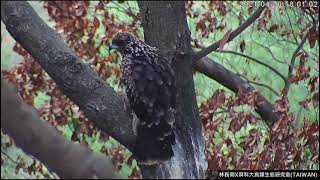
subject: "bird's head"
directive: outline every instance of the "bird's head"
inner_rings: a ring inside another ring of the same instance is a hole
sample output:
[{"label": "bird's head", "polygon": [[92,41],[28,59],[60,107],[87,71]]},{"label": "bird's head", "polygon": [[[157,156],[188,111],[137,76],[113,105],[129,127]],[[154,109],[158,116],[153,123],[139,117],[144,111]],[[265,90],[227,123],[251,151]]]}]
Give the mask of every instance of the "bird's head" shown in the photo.
[{"label": "bird's head", "polygon": [[122,55],[125,51],[128,44],[129,45],[131,43],[136,41],[136,37],[130,33],[126,32],[118,32],[113,39],[111,44],[109,46],[109,52],[113,49],[115,49],[119,51]]}]

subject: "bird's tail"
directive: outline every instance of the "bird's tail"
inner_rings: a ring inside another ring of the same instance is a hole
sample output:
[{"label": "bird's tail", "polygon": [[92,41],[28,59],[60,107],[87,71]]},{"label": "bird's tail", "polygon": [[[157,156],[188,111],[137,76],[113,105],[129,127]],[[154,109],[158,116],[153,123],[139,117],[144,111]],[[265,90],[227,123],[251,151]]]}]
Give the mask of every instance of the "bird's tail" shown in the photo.
[{"label": "bird's tail", "polygon": [[136,140],[136,152],[138,153],[135,153],[137,161],[141,164],[147,165],[151,165],[165,161],[169,160],[174,154],[170,143],[168,140],[164,140],[160,141],[161,140],[155,140],[151,138],[138,136]]},{"label": "bird's tail", "polygon": [[140,164],[150,165],[169,160],[174,154],[172,148],[175,143],[175,136],[172,124],[168,123],[168,119],[160,121],[159,125],[154,124],[150,127],[143,125],[138,127],[138,132],[136,140],[136,146],[135,150],[136,150],[135,154],[136,158]]}]

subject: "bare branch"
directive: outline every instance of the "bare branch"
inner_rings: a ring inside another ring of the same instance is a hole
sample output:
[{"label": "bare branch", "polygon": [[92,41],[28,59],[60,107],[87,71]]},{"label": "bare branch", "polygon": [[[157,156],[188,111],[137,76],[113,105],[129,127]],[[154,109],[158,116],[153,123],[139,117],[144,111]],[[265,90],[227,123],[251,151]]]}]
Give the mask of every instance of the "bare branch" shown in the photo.
[{"label": "bare branch", "polygon": [[[227,42],[227,43],[231,41],[241,33],[248,27],[258,18],[265,8],[267,6],[259,6],[259,8],[255,11],[253,15],[251,16],[235,30],[231,33],[229,38]],[[197,60],[202,58],[206,56],[212,52],[219,48],[220,43],[222,40],[222,39],[214,43],[208,47],[196,53],[194,59]]]},{"label": "bare branch", "polygon": [[293,71],[295,63],[296,57],[299,52],[303,47],[304,44],[312,31],[313,28],[315,28],[318,22],[316,22],[308,31],[304,36],[294,52],[291,58],[290,64],[288,69],[288,73],[287,77],[285,81],[285,88],[284,86],[283,94],[286,95],[288,94],[291,83],[290,80],[293,75]]},{"label": "bare branch", "polygon": [[280,73],[280,72],[271,66],[265,63],[260,61],[257,59],[250,56],[246,55],[245,54],[234,51],[227,50],[223,50],[221,51],[217,51],[215,52],[228,53],[238,55],[240,56],[251,60],[268,68],[280,77],[285,81],[286,80],[285,76]]},{"label": "bare branch", "polygon": [[[234,73],[228,70],[221,65],[217,63],[213,60],[207,57],[205,57],[195,62],[195,69],[200,72],[215,80],[224,86],[233,91],[237,93],[240,88],[250,91],[254,91],[255,89],[243,79],[238,76]],[[268,124],[270,128],[273,124],[273,123],[277,121],[278,116],[274,111],[273,113],[273,108],[271,104],[261,95],[258,97],[264,102],[261,104],[257,105],[256,110],[256,111],[267,124]]]},{"label": "bare branch", "polygon": [[18,96],[17,89],[7,83],[1,78],[1,128],[12,137],[17,145],[22,148],[25,152],[34,156],[42,162],[49,166],[51,170],[52,170],[58,174],[60,178],[116,178],[111,161],[104,157],[96,155],[88,150],[87,148],[66,140],[52,127],[44,121],[40,119],[35,109],[23,103],[21,98]]}]

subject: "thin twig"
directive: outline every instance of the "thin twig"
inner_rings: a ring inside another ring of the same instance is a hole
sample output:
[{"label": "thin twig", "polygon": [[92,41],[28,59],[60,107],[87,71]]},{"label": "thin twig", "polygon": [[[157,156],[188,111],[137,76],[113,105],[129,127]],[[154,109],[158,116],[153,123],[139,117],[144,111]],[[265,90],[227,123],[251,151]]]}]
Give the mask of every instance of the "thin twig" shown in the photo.
[{"label": "thin twig", "polygon": [[[285,10],[287,17],[288,18],[291,29],[294,30],[290,17],[288,13],[287,7],[285,7]],[[296,36],[293,32],[292,34],[296,42],[297,44],[298,42],[298,41]]]},{"label": "thin twig", "polygon": [[19,162],[15,160],[9,155],[5,152],[3,151],[1,151],[1,155],[2,154],[5,156],[14,163],[18,164]]},{"label": "thin twig", "polygon": [[[231,34],[227,42],[229,42],[239,35],[241,33],[255,21],[260,15],[266,7],[267,6],[259,6],[259,7],[252,16],[251,16],[243,23],[234,31]],[[222,39],[214,43],[208,47],[200,51],[195,54],[195,60],[201,59],[201,58],[206,56],[217,49],[218,49],[219,46]],[[266,2],[265,0],[264,2]]]},{"label": "thin twig", "polygon": [[275,61],[279,63],[288,65],[286,62],[282,61],[275,57],[275,56],[269,47],[266,46],[258,42],[253,39],[252,40],[253,42],[259,46],[264,48],[265,50],[269,52],[269,53]]},{"label": "thin twig", "polygon": [[294,52],[292,56],[288,70],[288,74],[285,82],[285,85],[283,93],[285,95],[287,95],[290,87],[290,80],[292,76],[295,63],[296,57],[299,52],[302,48],[304,44],[309,36],[312,30],[316,26],[317,22],[310,28],[309,28],[308,32],[305,34],[298,46]]},{"label": "thin twig", "polygon": [[251,60],[268,68],[283,79],[285,81],[286,81],[286,77],[283,75],[281,73],[271,66],[265,63],[260,61],[257,59],[252,57],[238,52],[226,50],[221,50],[223,51],[217,51],[215,52],[228,53],[238,55],[246,58]]}]

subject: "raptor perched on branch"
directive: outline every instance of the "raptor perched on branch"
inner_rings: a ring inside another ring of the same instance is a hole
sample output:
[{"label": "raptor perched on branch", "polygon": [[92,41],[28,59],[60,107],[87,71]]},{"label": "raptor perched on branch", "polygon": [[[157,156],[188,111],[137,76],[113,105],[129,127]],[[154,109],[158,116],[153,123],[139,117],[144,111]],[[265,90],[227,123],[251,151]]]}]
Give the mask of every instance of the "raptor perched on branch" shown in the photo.
[{"label": "raptor perched on branch", "polygon": [[140,40],[131,34],[123,32],[118,34],[113,38],[112,43],[109,47],[109,50],[116,49],[122,54],[121,75],[120,83],[129,108],[132,112],[133,118],[133,130],[136,136],[136,152],[133,153],[140,163],[151,164],[170,159],[174,154],[171,146],[175,144],[175,136],[173,131],[175,119],[174,116],[176,100],[176,91],[174,73],[168,60],[161,54],[157,48],[151,46]]}]

